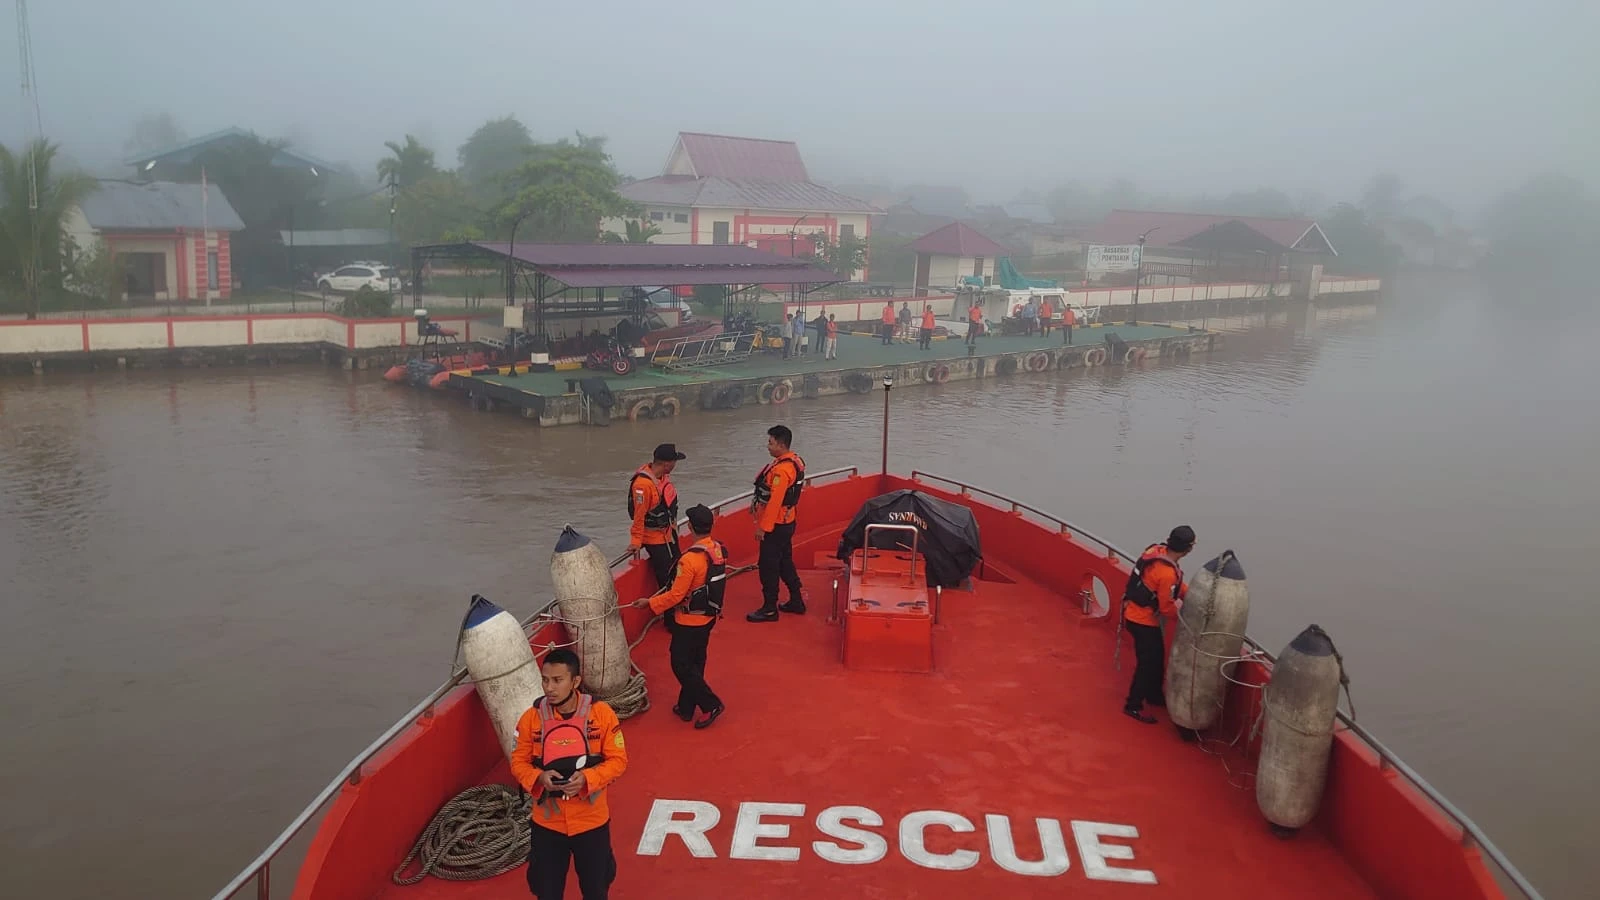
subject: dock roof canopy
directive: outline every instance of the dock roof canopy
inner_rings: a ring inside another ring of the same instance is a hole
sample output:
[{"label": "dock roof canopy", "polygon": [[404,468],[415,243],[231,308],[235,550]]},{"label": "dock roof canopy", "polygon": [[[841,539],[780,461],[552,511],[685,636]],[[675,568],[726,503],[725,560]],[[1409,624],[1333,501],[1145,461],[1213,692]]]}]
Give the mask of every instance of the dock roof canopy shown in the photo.
[{"label": "dock roof canopy", "polygon": [[829,270],[741,245],[572,244],[548,243],[517,243],[513,250],[506,242],[474,242],[467,244],[432,245],[413,248],[414,254],[433,257],[484,255],[513,260],[520,266],[574,288],[605,287],[638,287],[749,284],[826,285],[846,280]]}]

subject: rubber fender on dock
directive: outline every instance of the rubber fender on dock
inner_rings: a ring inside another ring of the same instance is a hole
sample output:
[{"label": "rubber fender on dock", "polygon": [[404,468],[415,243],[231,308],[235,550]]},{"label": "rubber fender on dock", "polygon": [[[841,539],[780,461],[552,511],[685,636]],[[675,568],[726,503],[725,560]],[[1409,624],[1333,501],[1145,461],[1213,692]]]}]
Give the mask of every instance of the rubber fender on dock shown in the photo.
[{"label": "rubber fender on dock", "polygon": [[784,404],[789,400],[792,394],[793,387],[791,379],[784,379],[777,382],[773,387],[770,397],[770,402],[775,405]]},{"label": "rubber fender on dock", "polygon": [[739,409],[744,405],[746,397],[743,386],[735,385],[727,388],[724,393],[723,398],[723,407],[729,409]]},{"label": "rubber fender on dock", "polygon": [[579,387],[583,395],[587,396],[594,405],[605,410],[611,409],[616,403],[615,398],[602,376],[580,378]]},{"label": "rubber fender on dock", "polygon": [[802,378],[801,396],[806,399],[817,399],[819,395],[821,380],[815,373],[808,373]]},{"label": "rubber fender on dock", "polygon": [[775,385],[771,381],[762,383],[757,390],[757,399],[759,404],[765,405],[772,402],[772,397]]},{"label": "rubber fender on dock", "polygon": [[1049,367],[1051,362],[1051,358],[1049,354],[1044,352],[1036,352],[1027,356],[1026,365],[1027,371],[1034,372],[1041,372],[1046,371]]},{"label": "rubber fender on dock", "polygon": [[1325,789],[1342,677],[1342,663],[1329,636],[1315,623],[1300,633],[1279,655],[1264,691],[1262,742],[1257,765],[1256,796],[1259,810],[1282,836],[1313,821]]},{"label": "rubber fender on dock", "polygon": [[560,534],[550,561],[551,579],[561,620],[581,660],[583,684],[596,698],[604,700],[628,686],[632,672],[630,651],[617,603],[617,595],[607,557],[593,541],[567,524]]},{"label": "rubber fender on dock", "polygon": [[950,370],[948,365],[941,363],[936,363],[929,366],[926,370],[924,376],[924,380],[936,384],[943,384],[947,382],[950,376]]},{"label": "rubber fender on dock", "polygon": [[1243,567],[1232,550],[1227,550],[1205,564],[1195,577],[1179,616],[1172,642],[1165,693],[1168,715],[1176,726],[1193,731],[1209,730],[1220,719],[1228,684],[1222,674],[1222,663],[1239,656],[1248,624],[1249,594]]},{"label": "rubber fender on dock", "polygon": [[628,420],[633,421],[651,418],[654,407],[653,401],[648,398],[636,401],[630,408],[628,414]]},{"label": "rubber fender on dock", "polygon": [[1090,367],[1102,365],[1105,361],[1106,357],[1106,350],[1102,347],[1095,347],[1085,352],[1083,359],[1085,366]]},{"label": "rubber fender on dock", "polygon": [[841,380],[842,386],[852,393],[861,394],[870,393],[872,389],[872,378],[865,373],[858,371],[853,371],[845,374]]},{"label": "rubber fender on dock", "polygon": [[516,742],[516,727],[521,716],[542,694],[541,677],[529,642],[517,618],[482,596],[475,594],[462,623],[459,638],[459,647],[469,676],[492,723],[505,755],[509,759]]},{"label": "rubber fender on dock", "polygon": [[677,397],[670,395],[664,395],[656,400],[653,417],[659,419],[672,418],[678,414],[681,404]]},{"label": "rubber fender on dock", "polygon": [[1010,375],[1016,372],[1018,368],[1018,363],[1016,358],[1011,356],[1004,356],[995,363],[995,371],[997,375]]}]

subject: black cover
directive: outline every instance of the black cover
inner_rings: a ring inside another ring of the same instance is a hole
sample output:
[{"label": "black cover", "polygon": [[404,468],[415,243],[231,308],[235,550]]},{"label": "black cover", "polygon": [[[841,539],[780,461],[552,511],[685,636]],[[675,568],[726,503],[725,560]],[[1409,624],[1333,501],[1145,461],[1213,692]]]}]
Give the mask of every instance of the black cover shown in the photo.
[{"label": "black cover", "polygon": [[[875,497],[865,502],[842,534],[836,557],[847,561],[853,552],[863,546],[867,526],[877,524],[915,525],[919,532],[917,548],[924,560],[928,586],[957,587],[968,577],[982,556],[978,523],[969,508],[908,489],[903,489]],[[901,532],[874,532],[872,549],[907,550],[908,536]]]}]

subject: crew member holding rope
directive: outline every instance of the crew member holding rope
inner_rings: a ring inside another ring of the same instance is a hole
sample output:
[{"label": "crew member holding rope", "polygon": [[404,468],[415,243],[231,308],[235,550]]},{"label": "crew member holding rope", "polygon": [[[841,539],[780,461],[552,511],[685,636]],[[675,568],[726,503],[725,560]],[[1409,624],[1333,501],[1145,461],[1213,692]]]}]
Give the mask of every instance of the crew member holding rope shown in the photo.
[{"label": "crew member holding rope", "polygon": [[632,605],[665,616],[664,622],[670,634],[670,655],[672,671],[680,684],[680,694],[672,712],[684,721],[693,721],[697,710],[706,714],[694,724],[697,729],[709,728],[724,711],[724,704],[705,681],[709,637],[722,611],[727,574],[727,552],[725,546],[711,536],[714,520],[713,511],[703,505],[696,505],[687,511],[686,516],[697,539],[679,558],[675,579],[670,586],[652,596],[635,600]]},{"label": "crew member holding rope", "polygon": [[1166,542],[1147,547],[1135,565],[1126,586],[1123,601],[1123,622],[1133,641],[1136,660],[1135,670],[1123,710],[1125,714],[1145,724],[1155,724],[1156,719],[1144,712],[1145,703],[1164,708],[1164,666],[1166,651],[1159,616],[1175,618],[1188,589],[1178,562],[1194,548],[1196,534],[1190,526],[1182,525],[1172,529]]},{"label": "crew member holding rope", "polygon": [[679,554],[676,526],[678,511],[678,494],[670,476],[677,462],[687,457],[672,444],[660,444],[655,448],[652,461],[636,470],[630,479],[628,495],[628,511],[632,521],[628,553],[635,553],[642,547],[647,552],[651,569],[660,587],[665,588],[671,583],[673,568]]},{"label": "crew member holding rope", "polygon": [[[802,586],[793,558],[792,542],[796,527],[796,511],[804,479],[805,465],[803,460],[790,449],[793,435],[788,426],[776,425],[768,430],[767,450],[773,461],[763,468],[755,481],[751,510],[756,520],[755,537],[759,544],[758,570],[763,594],[763,606],[745,617],[751,622],[770,622],[779,620],[779,611],[802,615],[806,609]],[[790,601],[779,606],[779,582],[788,587]],[[892,317],[892,302],[886,306]]]},{"label": "crew member holding rope", "polygon": [[544,697],[520,717],[510,766],[513,777],[533,797],[527,879],[531,893],[539,900],[563,900],[570,857],[577,874],[582,900],[605,900],[618,869],[610,840],[607,786],[624,773],[628,760],[618,718],[609,705],[581,691],[580,659],[571,649],[557,648],[547,654],[541,666]]}]

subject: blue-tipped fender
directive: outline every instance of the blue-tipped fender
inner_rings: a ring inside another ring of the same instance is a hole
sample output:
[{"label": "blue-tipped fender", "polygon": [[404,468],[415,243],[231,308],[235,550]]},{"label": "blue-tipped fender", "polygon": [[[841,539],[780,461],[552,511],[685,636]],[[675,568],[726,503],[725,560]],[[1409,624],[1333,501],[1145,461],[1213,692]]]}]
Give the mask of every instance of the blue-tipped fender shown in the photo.
[{"label": "blue-tipped fender", "polygon": [[540,675],[530,644],[519,622],[514,616],[483,596],[474,594],[461,628],[460,649],[469,675],[492,722],[505,754],[509,757],[516,744],[516,727],[522,714],[530,708],[542,694]]}]

